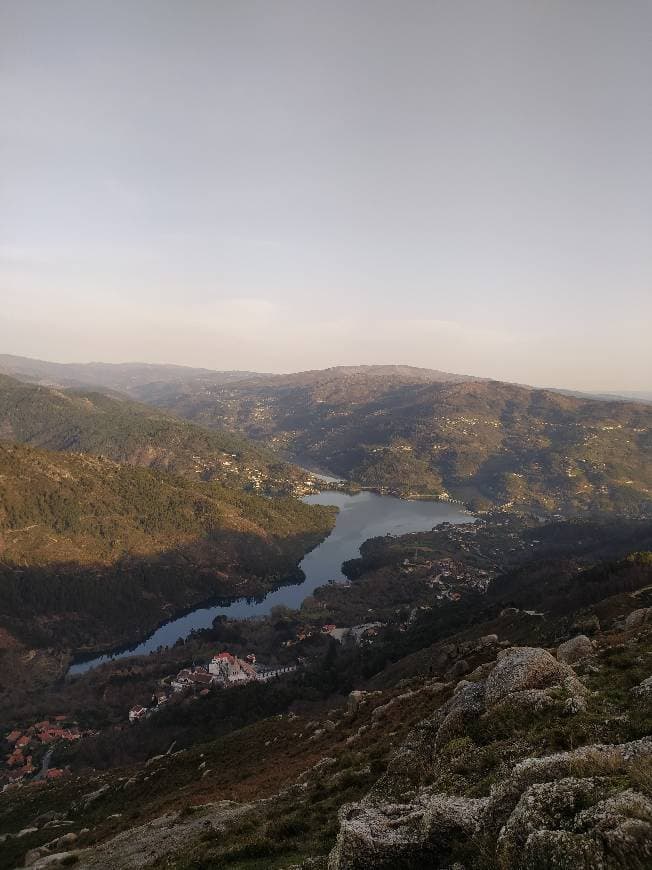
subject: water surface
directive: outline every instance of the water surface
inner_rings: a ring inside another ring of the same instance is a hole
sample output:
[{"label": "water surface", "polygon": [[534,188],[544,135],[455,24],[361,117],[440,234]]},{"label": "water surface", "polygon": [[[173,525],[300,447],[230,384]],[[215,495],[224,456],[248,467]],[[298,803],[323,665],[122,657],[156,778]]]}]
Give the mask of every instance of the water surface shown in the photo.
[{"label": "water surface", "polygon": [[341,568],[343,562],[359,555],[360,545],[369,538],[386,535],[400,535],[412,532],[429,530],[444,522],[458,523],[469,522],[472,517],[461,509],[450,504],[431,501],[412,501],[366,492],[353,495],[335,491],[325,491],[303,497],[303,501],[310,504],[334,505],[340,508],[335,527],[324,541],[304,557],[300,565],[306,577],[303,582],[271,592],[260,600],[238,599],[227,605],[202,606],[185,615],[164,624],[142,642],[116,653],[103,655],[71,666],[69,674],[78,674],[112,659],[126,656],[147,654],[163,646],[171,646],[180,638],[186,638],[193,630],[211,627],[215,618],[220,615],[238,619],[267,615],[275,605],[284,605],[294,609],[316,588],[329,582],[344,579]]}]

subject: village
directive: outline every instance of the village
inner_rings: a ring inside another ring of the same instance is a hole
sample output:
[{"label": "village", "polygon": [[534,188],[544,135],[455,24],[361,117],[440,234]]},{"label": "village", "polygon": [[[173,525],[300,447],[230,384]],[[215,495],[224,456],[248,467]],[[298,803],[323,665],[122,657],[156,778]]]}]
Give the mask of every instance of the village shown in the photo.
[{"label": "village", "polygon": [[[61,777],[66,772],[62,769],[49,767],[51,751],[57,743],[78,741],[83,737],[96,732],[82,732],[77,724],[65,715],[59,715],[50,720],[44,720],[33,724],[22,730],[14,729],[4,737],[10,748],[4,760],[4,769],[0,769],[0,783],[5,787],[20,782],[29,777],[34,779],[51,780]],[[35,759],[42,756],[41,761],[37,764]]]},{"label": "village", "polygon": [[435,593],[435,600],[439,602],[448,601],[458,601],[466,591],[473,590],[485,592],[495,574],[489,571],[473,567],[468,564],[449,557],[436,560],[411,561],[408,557],[404,560],[400,570],[401,574],[422,577],[427,586]]},{"label": "village", "polygon": [[150,706],[134,705],[129,711],[128,716],[129,722],[133,724],[152,715],[176,695],[192,696],[204,696],[215,689],[227,689],[253,682],[266,682],[297,670],[297,665],[269,668],[257,664],[255,655],[251,653],[243,659],[226,651],[214,655],[207,665],[196,665],[180,670],[175,676],[163,678],[158,689],[153,694]]}]

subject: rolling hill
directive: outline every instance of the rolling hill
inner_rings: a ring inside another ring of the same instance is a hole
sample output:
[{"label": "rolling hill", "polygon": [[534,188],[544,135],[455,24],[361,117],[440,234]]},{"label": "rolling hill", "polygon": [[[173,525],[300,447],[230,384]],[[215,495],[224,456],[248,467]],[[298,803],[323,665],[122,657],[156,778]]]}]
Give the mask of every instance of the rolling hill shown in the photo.
[{"label": "rolling hill", "polygon": [[6,354],[0,354],[0,372],[24,380],[51,386],[79,388],[84,387],[101,388],[132,395],[140,388],[146,385],[160,383],[227,383],[251,376],[256,373],[232,371],[219,372],[207,369],[167,364],[126,363],[114,364],[97,362],[83,363],[58,363]]},{"label": "rolling hill", "polygon": [[479,509],[493,506],[570,513],[585,511],[646,513],[652,505],[652,407],[631,402],[590,400],[494,381],[449,379],[444,375],[399,366],[331,370],[240,381],[234,384],[181,389],[173,386],[149,399],[179,415],[205,425],[237,430],[285,455],[304,458],[362,485],[403,495],[429,494],[460,499]]}]

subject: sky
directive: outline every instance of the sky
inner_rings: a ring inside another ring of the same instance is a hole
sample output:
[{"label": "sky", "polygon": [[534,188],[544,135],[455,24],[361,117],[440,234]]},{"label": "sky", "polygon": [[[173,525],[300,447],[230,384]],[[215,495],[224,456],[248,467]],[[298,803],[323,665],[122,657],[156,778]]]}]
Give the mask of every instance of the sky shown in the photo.
[{"label": "sky", "polygon": [[402,363],[539,385],[586,389],[652,389],[652,2],[643,0],[266,0],[0,0],[0,351],[59,361],[142,361],[279,372],[347,364]]}]

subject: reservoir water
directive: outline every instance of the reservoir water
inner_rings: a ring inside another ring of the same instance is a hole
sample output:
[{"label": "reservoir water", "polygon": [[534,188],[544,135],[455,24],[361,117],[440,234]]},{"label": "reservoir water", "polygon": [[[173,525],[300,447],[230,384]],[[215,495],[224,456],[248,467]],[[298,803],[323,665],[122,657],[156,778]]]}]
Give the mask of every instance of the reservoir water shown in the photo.
[{"label": "reservoir water", "polygon": [[163,646],[172,646],[178,639],[187,637],[193,630],[210,628],[215,618],[221,614],[236,619],[267,615],[276,604],[298,609],[303,600],[317,587],[329,582],[345,579],[340,569],[343,562],[359,555],[360,545],[367,539],[388,534],[395,535],[428,530],[443,522],[462,523],[471,521],[473,516],[452,504],[421,500],[404,500],[367,492],[351,495],[336,491],[325,491],[304,497],[303,501],[310,504],[337,505],[339,512],[335,527],[324,541],[304,557],[300,565],[306,579],[298,584],[282,587],[259,600],[239,599],[227,605],[202,606],[185,615],[164,624],[144,640],[131,648],[72,665],[68,674],[78,674],[112,659],[149,653]]}]

